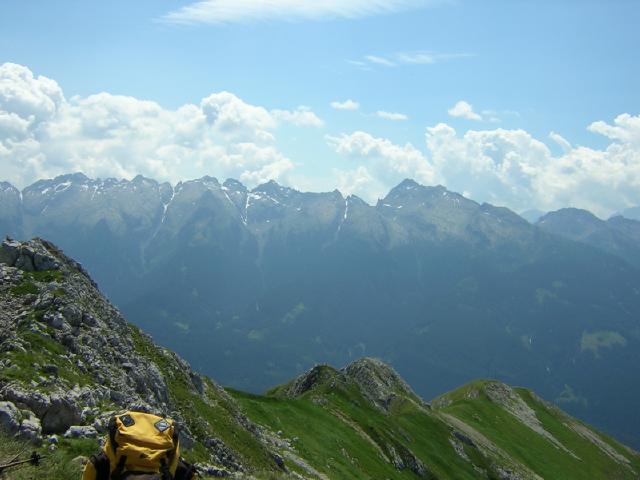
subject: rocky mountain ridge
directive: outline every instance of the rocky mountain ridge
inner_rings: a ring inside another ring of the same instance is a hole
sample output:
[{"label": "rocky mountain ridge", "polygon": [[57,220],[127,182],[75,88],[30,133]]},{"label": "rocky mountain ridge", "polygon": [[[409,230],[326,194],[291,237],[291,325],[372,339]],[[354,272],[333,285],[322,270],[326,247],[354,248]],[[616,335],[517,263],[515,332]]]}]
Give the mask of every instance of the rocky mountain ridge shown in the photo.
[{"label": "rocky mountain ridge", "polygon": [[640,222],[620,215],[614,216],[605,221],[598,218],[589,211],[572,208],[566,208],[542,216],[536,224],[540,228],[550,233],[572,240],[589,245],[624,259],[636,266],[640,266]]}]

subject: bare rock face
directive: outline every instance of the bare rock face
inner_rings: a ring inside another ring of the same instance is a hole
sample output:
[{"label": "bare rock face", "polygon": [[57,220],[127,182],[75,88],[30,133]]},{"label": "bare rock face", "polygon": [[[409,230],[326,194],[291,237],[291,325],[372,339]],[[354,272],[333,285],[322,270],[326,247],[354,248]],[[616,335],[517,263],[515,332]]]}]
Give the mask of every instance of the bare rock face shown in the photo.
[{"label": "bare rock face", "polygon": [[4,241],[0,250],[0,263],[4,263],[9,266],[17,268],[27,272],[51,270],[56,270],[60,268],[60,264],[56,260],[49,252],[46,248],[44,243],[40,242],[24,243],[8,239]]},{"label": "bare rock face", "polygon": [[378,408],[384,411],[388,411],[393,401],[400,398],[411,400],[423,405],[423,401],[415,394],[411,388],[397,373],[394,369],[380,360],[369,358],[363,358],[350,364],[341,371],[348,379],[356,383],[365,397]]},{"label": "bare rock face", "polygon": [[0,425],[6,429],[10,432],[14,432],[18,430],[20,424],[19,421],[20,416],[19,411],[13,403],[4,401],[0,403]]}]

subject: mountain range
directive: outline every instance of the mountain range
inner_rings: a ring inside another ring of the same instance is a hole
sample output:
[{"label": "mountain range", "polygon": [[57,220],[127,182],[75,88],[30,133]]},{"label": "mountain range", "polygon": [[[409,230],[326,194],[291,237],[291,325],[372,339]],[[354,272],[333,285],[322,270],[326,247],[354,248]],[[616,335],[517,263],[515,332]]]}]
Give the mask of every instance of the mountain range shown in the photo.
[{"label": "mountain range", "polygon": [[182,452],[198,468],[203,478],[326,480],[330,479],[531,480],[564,478],[598,480],[639,478],[640,454],[561,411],[526,388],[512,387],[495,380],[475,380],[426,403],[392,367],[373,358],[360,358],[339,369],[320,364],[261,396],[221,387],[215,381],[194,371],[180,356],[154,343],[150,336],[128,322],[101,293],[85,268],[48,241],[38,239],[26,242],[5,240],[0,246],[0,466],[21,457],[31,448],[47,455],[39,466],[3,471],[3,478],[14,480],[44,477],[53,480],[78,478],[82,463],[99,448],[98,439],[105,437],[110,417],[124,410],[148,411],[171,417],[180,424]]},{"label": "mountain range", "polygon": [[250,190],[234,179],[221,183],[210,176],[172,186],[141,177],[130,180],[95,180],[75,174],[37,182],[21,191],[6,183],[0,184],[0,233],[19,238],[38,236],[52,240],[85,266],[110,298],[132,322],[149,332],[155,340],[184,356],[196,369],[231,387],[258,392],[303,373],[317,363],[343,365],[365,355],[378,357],[393,365],[422,398],[432,398],[476,378],[490,378],[535,389],[539,395],[634,446],[640,446],[640,419],[635,413],[640,386],[636,380],[640,365],[640,287],[638,221],[618,217],[603,222],[585,211],[567,209],[545,215],[533,225],[509,209],[478,203],[442,187],[427,187],[406,179],[375,205],[338,192],[304,193],[270,182]]}]

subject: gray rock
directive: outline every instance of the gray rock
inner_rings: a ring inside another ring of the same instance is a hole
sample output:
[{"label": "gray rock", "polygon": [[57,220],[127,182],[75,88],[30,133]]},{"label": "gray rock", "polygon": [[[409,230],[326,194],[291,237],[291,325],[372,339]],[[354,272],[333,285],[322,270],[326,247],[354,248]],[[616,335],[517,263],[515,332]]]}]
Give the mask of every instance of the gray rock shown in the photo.
[{"label": "gray rock", "polygon": [[83,312],[82,317],[82,323],[88,326],[95,326],[97,323],[96,319],[90,314],[85,312]]},{"label": "gray rock", "polygon": [[68,304],[70,305],[65,306],[62,312],[62,314],[66,321],[71,325],[76,327],[81,325],[83,321],[83,314],[81,310],[73,304]]},{"label": "gray rock", "polygon": [[64,328],[66,324],[64,316],[58,312],[53,313],[48,313],[44,315],[43,320],[54,328],[59,330]]},{"label": "gray rock", "polygon": [[40,420],[34,415],[32,414],[27,418],[22,420],[19,429],[19,435],[23,438],[35,443],[39,443],[41,440],[42,429]]},{"label": "gray rock", "polygon": [[97,438],[98,434],[97,430],[92,426],[71,426],[64,434],[64,438]]},{"label": "gray rock", "polygon": [[23,408],[23,407],[35,413],[38,417],[42,417],[51,405],[51,401],[49,396],[37,391],[29,391],[18,385],[14,384],[11,384],[4,387],[3,395],[5,399]]},{"label": "gray rock", "polygon": [[17,407],[11,402],[2,401],[4,402],[0,402],[0,425],[4,426],[9,432],[15,432],[19,430],[20,424],[20,413]]},{"label": "gray rock", "polygon": [[0,262],[9,266],[14,266],[18,257],[20,253],[20,242],[14,240],[6,239],[0,248]]},{"label": "gray rock", "polygon": [[34,242],[24,243],[14,240],[6,239],[0,248],[0,262],[20,269],[29,272],[59,269],[60,265],[52,255],[47,250],[45,242],[39,243]]},{"label": "gray rock", "polygon": [[79,424],[81,420],[81,411],[78,405],[70,399],[64,396],[54,394],[51,398],[51,405],[47,410],[42,418],[42,427],[44,433],[62,433],[67,431],[70,426]]}]

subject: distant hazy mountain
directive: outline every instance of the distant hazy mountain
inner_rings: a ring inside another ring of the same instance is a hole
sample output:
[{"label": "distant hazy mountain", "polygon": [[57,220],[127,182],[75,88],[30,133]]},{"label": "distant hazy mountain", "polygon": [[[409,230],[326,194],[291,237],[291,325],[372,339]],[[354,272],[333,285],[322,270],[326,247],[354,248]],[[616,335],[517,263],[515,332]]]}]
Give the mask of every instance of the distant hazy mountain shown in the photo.
[{"label": "distant hazy mountain", "polygon": [[[365,354],[391,361],[422,397],[429,398],[472,379],[489,377],[533,388],[543,396],[634,445],[640,445],[640,418],[635,413],[640,387],[640,274],[628,240],[634,224],[614,219],[605,224],[616,232],[614,242],[594,243],[589,226],[577,234],[549,228],[553,214],[536,227],[508,209],[475,202],[442,187],[426,187],[406,179],[374,207],[354,196],[344,197],[338,192],[302,193],[271,182],[250,190],[232,179],[222,184],[210,176],[172,186],[141,177],[130,181],[92,180],[78,174],[38,182],[21,192],[4,185],[0,217],[6,232],[25,237],[40,235],[57,243],[89,269],[109,296],[135,322],[153,334],[156,340],[182,353],[195,367],[226,384],[256,391],[281,382],[319,362],[342,365]],[[627,250],[612,250],[612,246],[627,245]]]},{"label": "distant hazy mountain", "polygon": [[640,206],[635,206],[637,207],[628,208],[622,211],[621,215],[627,218],[635,220],[640,220]]},{"label": "distant hazy mountain", "polygon": [[593,246],[620,257],[635,265],[640,267],[640,222],[619,216],[612,217],[606,221],[600,219],[588,211],[572,208],[566,208],[548,214],[541,218],[537,224],[541,228],[548,232]]},{"label": "distant hazy mountain", "polygon": [[539,219],[545,215],[545,212],[539,210],[533,209],[532,210],[528,210],[521,213],[520,214],[521,218],[522,217],[530,223],[534,224],[538,222]]}]

